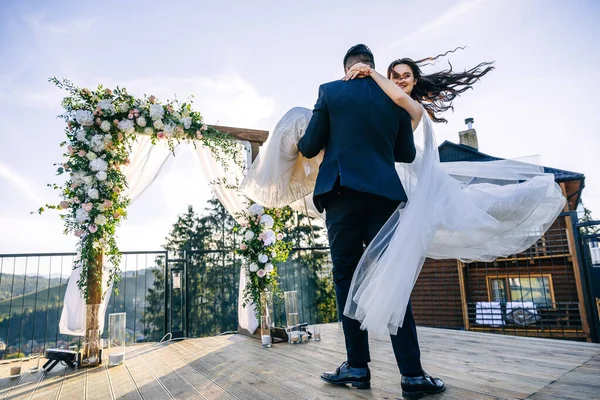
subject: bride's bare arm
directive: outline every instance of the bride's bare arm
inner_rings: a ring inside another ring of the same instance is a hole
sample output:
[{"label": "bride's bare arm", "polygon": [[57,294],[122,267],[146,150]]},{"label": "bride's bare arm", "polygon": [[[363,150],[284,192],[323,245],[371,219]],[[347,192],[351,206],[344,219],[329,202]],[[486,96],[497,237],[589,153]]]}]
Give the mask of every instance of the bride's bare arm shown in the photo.
[{"label": "bride's bare arm", "polygon": [[420,121],[423,113],[423,106],[413,99],[400,88],[390,80],[366,64],[359,63],[351,67],[347,74],[343,79],[346,80],[370,76],[393,101],[409,113],[412,121],[413,129],[415,128]]}]

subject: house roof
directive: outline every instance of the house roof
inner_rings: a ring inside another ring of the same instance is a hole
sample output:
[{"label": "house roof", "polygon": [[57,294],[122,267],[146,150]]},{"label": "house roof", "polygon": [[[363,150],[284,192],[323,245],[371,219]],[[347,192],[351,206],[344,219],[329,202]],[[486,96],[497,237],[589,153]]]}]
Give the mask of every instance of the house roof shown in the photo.
[{"label": "house roof", "polygon": [[[488,155],[468,146],[451,142],[446,140],[438,148],[441,162],[470,161],[482,162],[498,160],[504,159]],[[544,172],[548,173],[552,173],[555,177],[556,182],[564,182],[584,179],[584,174],[544,166]]]}]

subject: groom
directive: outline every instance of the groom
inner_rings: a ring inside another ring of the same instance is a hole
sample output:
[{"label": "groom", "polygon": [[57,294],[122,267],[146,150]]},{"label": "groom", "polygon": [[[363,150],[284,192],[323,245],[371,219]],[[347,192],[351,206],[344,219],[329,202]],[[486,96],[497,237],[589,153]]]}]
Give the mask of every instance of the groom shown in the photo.
[{"label": "groom", "polygon": [[[410,118],[407,112],[395,104],[371,78],[346,81],[336,81],[321,85],[311,120],[299,145],[300,152],[307,158],[315,157],[321,150],[325,150],[314,190],[314,203],[320,212],[326,209],[326,219],[338,307],[338,315],[341,316],[348,359],[335,371],[322,373],[321,379],[334,384],[349,384],[360,389],[370,389],[368,333],[360,329],[360,322],[343,315],[353,274],[364,250],[400,204],[408,199],[395,168],[394,162],[412,163],[416,154]],[[417,397],[426,393],[438,393],[445,389],[443,382],[426,374],[421,367],[419,345],[411,306],[409,301],[403,325],[390,339],[402,378],[403,395]],[[360,61],[374,68],[374,56],[366,45],[359,44],[349,49],[343,60],[345,71]]]}]

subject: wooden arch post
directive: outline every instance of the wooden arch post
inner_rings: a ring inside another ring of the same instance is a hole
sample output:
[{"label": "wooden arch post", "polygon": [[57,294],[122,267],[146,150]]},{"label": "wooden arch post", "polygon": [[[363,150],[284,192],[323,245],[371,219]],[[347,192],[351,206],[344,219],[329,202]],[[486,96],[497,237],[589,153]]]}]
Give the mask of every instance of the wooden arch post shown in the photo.
[{"label": "wooden arch post", "polygon": [[[94,261],[94,266],[88,270],[88,298],[86,303],[89,314],[86,314],[86,330],[83,357],[84,361],[89,354],[87,365],[91,366],[99,363],[101,359],[94,360],[93,355],[98,354],[99,348],[99,316],[98,312],[102,299],[102,268],[104,261],[104,254],[99,254]],[[252,160],[254,160],[258,154],[260,146],[268,139],[269,131],[221,126],[211,126],[220,131],[228,134],[237,140],[250,142],[252,153]]]}]

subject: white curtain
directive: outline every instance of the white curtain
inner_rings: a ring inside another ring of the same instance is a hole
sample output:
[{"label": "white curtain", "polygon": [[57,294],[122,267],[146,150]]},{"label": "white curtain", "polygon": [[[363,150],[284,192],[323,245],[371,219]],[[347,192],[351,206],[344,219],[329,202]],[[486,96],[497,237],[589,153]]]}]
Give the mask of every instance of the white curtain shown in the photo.
[{"label": "white curtain", "polygon": [[[238,190],[233,188],[238,186],[242,181],[244,177],[244,169],[232,161],[227,164],[227,170],[214,157],[208,148],[197,145],[195,153],[201,166],[200,170],[207,181],[212,184],[212,188],[217,198],[229,213],[239,222],[241,221],[237,214],[242,212],[248,207],[245,196]],[[240,277],[238,295],[238,319],[240,328],[248,330],[252,335],[259,325],[258,321],[255,315],[255,308],[254,304],[248,304],[245,308],[243,305],[243,292],[247,282],[247,271],[243,265],[240,269]],[[247,158],[247,166],[251,161],[251,153],[246,146]]]}]

